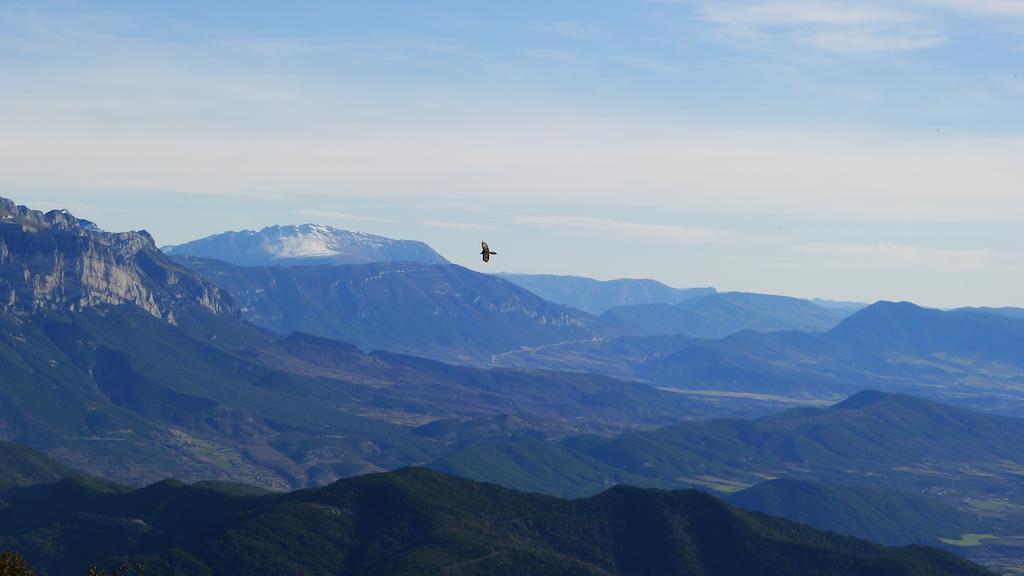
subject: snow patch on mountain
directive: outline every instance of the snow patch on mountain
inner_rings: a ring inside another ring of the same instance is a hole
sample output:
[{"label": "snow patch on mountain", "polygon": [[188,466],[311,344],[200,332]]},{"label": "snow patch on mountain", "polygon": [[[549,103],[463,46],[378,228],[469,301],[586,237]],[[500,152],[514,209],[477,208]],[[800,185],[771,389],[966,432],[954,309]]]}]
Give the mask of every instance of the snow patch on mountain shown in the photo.
[{"label": "snow patch on mountain", "polygon": [[222,233],[176,246],[169,246],[162,248],[168,255],[192,256],[213,258],[239,265],[345,264],[380,262],[407,261],[431,264],[439,264],[448,262],[426,244],[418,241],[398,240],[361,232],[355,232],[318,224],[301,224],[303,225],[270,226],[258,231],[246,230]]}]

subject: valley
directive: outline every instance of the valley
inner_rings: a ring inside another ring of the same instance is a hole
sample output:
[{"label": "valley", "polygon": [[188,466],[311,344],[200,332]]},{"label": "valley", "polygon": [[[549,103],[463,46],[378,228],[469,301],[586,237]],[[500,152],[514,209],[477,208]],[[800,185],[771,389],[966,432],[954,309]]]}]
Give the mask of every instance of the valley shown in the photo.
[{"label": "valley", "polygon": [[689,0],[173,2],[0,1],[0,576],[1024,576],[1024,161],[1024,0]]},{"label": "valley", "polygon": [[[659,293],[679,300],[614,306],[597,315],[549,302],[511,282],[444,263],[379,262],[343,265],[289,261],[274,265],[238,266],[207,258],[165,256],[145,233],[109,234],[64,212],[40,213],[8,203],[0,231],[0,275],[10,296],[0,318],[2,437],[37,449],[8,448],[20,467],[3,473],[8,487],[72,478],[118,492],[164,480],[233,482],[278,492],[326,486],[343,479],[419,465],[467,479],[558,497],[600,498],[624,485],[663,490],[698,489],[728,498],[735,505],[889,545],[920,544],[939,547],[1007,571],[1024,527],[1024,460],[1017,380],[1024,371],[1024,322],[1012,314],[981,310],[937,311],[902,303],[819,305],[807,300],[705,290]],[[503,557],[493,551],[454,558],[448,565],[472,570]],[[24,277],[61,279],[60,288]]]}]

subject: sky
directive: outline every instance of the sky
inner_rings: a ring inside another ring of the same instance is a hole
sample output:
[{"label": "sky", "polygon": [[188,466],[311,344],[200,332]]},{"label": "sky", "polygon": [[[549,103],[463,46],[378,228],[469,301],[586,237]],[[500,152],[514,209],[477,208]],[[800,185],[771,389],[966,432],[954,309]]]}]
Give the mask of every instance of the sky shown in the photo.
[{"label": "sky", "polygon": [[[612,0],[232,2],[65,2],[0,0],[0,195],[37,209],[65,208],[110,230],[147,229],[161,245],[178,243],[227,230],[309,222],[427,242],[453,262],[481,271],[654,278],[678,287],[700,286],[843,300],[909,300],[928,306],[1024,306],[1024,0],[780,1]],[[481,238],[500,254],[487,265],[477,260]]]}]

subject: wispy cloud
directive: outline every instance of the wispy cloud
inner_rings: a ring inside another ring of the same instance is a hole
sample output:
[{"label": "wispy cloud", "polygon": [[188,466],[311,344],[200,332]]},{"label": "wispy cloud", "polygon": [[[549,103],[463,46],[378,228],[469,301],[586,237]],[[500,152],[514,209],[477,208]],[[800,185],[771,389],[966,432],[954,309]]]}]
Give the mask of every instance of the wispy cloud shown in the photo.
[{"label": "wispy cloud", "polygon": [[676,67],[648,58],[625,56],[619,56],[614,59],[622,64],[635,69],[644,71],[662,74],[674,74],[679,72]]},{"label": "wispy cloud", "polygon": [[578,61],[578,55],[573,52],[561,50],[545,49],[524,49],[522,54],[532,59],[563,63],[569,63]]},{"label": "wispy cloud", "polygon": [[841,265],[876,266],[886,268],[895,267],[959,273],[1000,270],[1007,271],[1017,267],[1008,264],[1009,256],[987,249],[973,250],[949,249],[889,243],[862,244],[844,243],[807,243],[795,247],[794,251],[801,254],[827,258]]},{"label": "wispy cloud", "polygon": [[515,219],[521,223],[565,230],[572,230],[611,236],[625,235],[691,243],[704,243],[721,240],[725,233],[711,228],[644,223],[580,216],[520,216]]},{"label": "wispy cloud", "polygon": [[568,21],[568,20],[533,26],[532,30],[565,38],[577,40],[586,40],[595,38],[599,36],[603,33],[603,27],[597,24],[578,21]]},{"label": "wispy cloud", "polygon": [[324,40],[314,39],[281,38],[267,37],[233,37],[219,40],[211,43],[218,47],[248,55],[264,58],[283,58],[307,55],[332,49],[331,43]]},{"label": "wispy cloud", "polygon": [[313,210],[296,210],[295,213],[307,216],[318,218],[334,220],[361,221],[366,222],[389,223],[394,222],[394,220],[368,216],[358,215],[350,213],[337,211]]},{"label": "wispy cloud", "polygon": [[698,8],[698,17],[715,26],[724,34],[749,40],[777,40],[836,53],[877,53],[925,49],[944,43],[947,39],[940,33],[921,27],[918,16],[912,12],[858,2],[842,0],[794,0],[756,3],[706,3]]},{"label": "wispy cloud", "polygon": [[700,16],[705,20],[731,29],[746,30],[770,26],[833,25],[872,24],[898,22],[910,20],[911,16],[904,12],[857,3],[831,2],[805,0],[801,1],[749,3],[744,4],[716,2],[702,6],[699,10]]},{"label": "wispy cloud", "polygon": [[1024,1],[1018,0],[916,0],[917,3],[938,6],[960,12],[984,15],[1005,16],[1024,16]]},{"label": "wispy cloud", "polygon": [[808,45],[827,51],[841,53],[873,53],[916,50],[930,48],[945,43],[947,38],[937,33],[931,32],[924,32],[900,35],[886,34],[863,30],[816,31],[803,37],[803,41]]},{"label": "wispy cloud", "polygon": [[423,226],[439,228],[474,230],[495,230],[493,226],[475,223],[449,221],[429,220],[419,221],[419,225]]}]

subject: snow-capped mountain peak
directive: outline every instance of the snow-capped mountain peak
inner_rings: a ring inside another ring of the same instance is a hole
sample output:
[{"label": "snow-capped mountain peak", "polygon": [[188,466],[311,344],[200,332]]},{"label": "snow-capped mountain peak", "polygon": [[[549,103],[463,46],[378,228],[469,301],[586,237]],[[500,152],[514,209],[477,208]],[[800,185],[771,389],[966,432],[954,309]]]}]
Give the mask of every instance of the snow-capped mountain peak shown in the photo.
[{"label": "snow-capped mountain peak", "polygon": [[396,261],[410,261],[431,264],[448,262],[426,244],[418,241],[396,240],[362,232],[356,232],[325,225],[308,223],[299,225],[276,225],[266,227],[258,231],[248,230],[221,233],[183,244],[163,248],[167,254],[213,258],[241,265],[349,264]]}]

